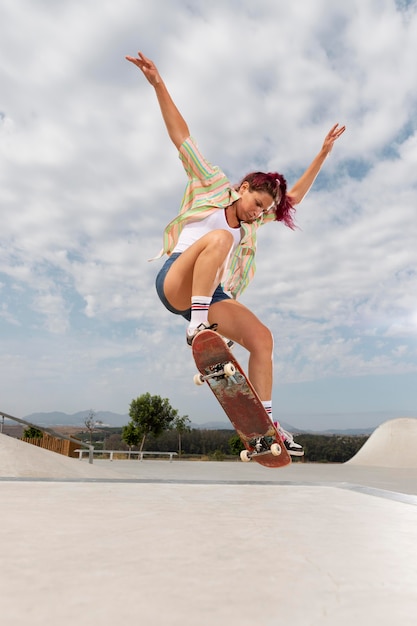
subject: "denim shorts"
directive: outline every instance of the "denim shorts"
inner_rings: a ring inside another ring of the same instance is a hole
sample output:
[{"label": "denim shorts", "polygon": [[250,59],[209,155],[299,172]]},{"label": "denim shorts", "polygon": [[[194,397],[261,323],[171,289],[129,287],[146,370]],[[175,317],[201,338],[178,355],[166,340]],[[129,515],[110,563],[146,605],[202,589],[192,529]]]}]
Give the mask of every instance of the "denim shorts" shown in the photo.
[{"label": "denim shorts", "polygon": [[[181,311],[176,309],[170,305],[165,296],[164,291],[164,282],[168,271],[172,265],[181,253],[173,253],[166,261],[157,275],[155,283],[157,293],[162,303],[166,308],[166,309],[175,314],[183,316],[188,322],[191,318],[191,308]],[[220,284],[213,293],[212,304],[223,300],[231,299],[230,296],[225,293]]]}]

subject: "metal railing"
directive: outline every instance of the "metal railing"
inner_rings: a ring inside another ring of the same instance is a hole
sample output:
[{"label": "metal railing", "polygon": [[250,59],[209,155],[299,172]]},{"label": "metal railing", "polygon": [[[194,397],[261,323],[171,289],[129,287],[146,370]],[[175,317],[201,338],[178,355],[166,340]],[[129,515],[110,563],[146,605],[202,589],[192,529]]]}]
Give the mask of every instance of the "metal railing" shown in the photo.
[{"label": "metal railing", "polygon": [[[140,451],[118,450],[103,450],[93,450],[93,454],[98,456],[103,455],[109,455],[109,460],[113,461],[115,455],[122,455],[127,456],[128,460],[132,456],[137,456],[140,461],[142,461],[144,456],[168,456],[171,463],[174,456],[178,456],[178,452],[160,451]],[[74,451],[79,453],[79,460],[82,460],[83,454],[88,451],[79,449]]]}]

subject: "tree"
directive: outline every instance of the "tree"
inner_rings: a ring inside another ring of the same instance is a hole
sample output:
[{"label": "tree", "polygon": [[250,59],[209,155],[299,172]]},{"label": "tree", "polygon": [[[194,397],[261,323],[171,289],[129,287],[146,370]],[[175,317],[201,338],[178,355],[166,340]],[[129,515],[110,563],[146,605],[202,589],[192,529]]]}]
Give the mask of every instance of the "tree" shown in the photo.
[{"label": "tree", "polygon": [[131,401],[129,412],[131,419],[127,426],[123,428],[122,435],[123,440],[130,446],[138,445],[140,441],[140,450],[142,452],[144,445],[147,434],[152,434],[156,437],[160,436],[164,431],[172,428],[172,424],[177,417],[178,411],[172,408],[167,399],[163,399],[159,396],[151,396],[150,393],[146,393]]},{"label": "tree", "polygon": [[96,429],[96,426],[102,424],[102,422],[101,421],[96,419],[96,415],[95,411],[91,410],[90,410],[88,414],[84,420],[84,424],[89,434],[89,442],[91,446],[92,444],[92,436]]},{"label": "tree", "polygon": [[[142,438],[144,439],[143,433],[138,425],[131,421],[127,426],[123,427],[122,432],[122,437],[121,437],[124,442],[128,447],[130,453],[131,451],[133,446],[136,446]],[[129,453],[129,458],[131,457]]]},{"label": "tree", "polygon": [[30,439],[41,439],[43,436],[43,432],[39,429],[33,426],[29,426],[31,427],[26,428],[23,433],[23,438]]},{"label": "tree", "polygon": [[182,449],[182,435],[186,432],[190,432],[191,428],[190,426],[191,422],[188,416],[184,416],[180,417],[179,416],[174,419],[173,424],[173,428],[177,431],[178,435],[178,451],[179,457],[181,457]]},{"label": "tree", "polygon": [[229,447],[232,454],[237,454],[235,455],[239,456],[241,451],[245,449],[245,447],[240,438],[237,434],[234,434],[229,440]]}]

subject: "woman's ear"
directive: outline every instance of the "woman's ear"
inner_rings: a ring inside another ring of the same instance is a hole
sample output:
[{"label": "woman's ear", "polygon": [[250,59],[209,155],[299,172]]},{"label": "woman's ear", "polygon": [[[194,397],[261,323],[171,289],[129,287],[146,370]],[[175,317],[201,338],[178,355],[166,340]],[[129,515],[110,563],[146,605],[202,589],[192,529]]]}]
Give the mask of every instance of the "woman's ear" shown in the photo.
[{"label": "woman's ear", "polygon": [[240,186],[238,190],[239,193],[241,193],[245,191],[249,190],[250,187],[248,182],[246,181],[244,181]]}]

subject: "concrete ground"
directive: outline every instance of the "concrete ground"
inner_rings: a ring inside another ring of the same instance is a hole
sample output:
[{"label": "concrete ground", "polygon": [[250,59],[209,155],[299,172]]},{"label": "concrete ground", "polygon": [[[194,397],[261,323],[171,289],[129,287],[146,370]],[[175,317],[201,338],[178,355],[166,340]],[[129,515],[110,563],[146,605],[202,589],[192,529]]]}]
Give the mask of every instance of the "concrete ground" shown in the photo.
[{"label": "concrete ground", "polygon": [[1,623],[7,626],[53,624],[90,626],[140,622],[152,626],[248,624],[322,626],[414,624],[417,601],[417,468],[388,468],[355,464],[327,465],[300,463],[278,470],[264,468],[254,463],[172,461],[93,461],[68,459],[0,434],[0,556]]}]

